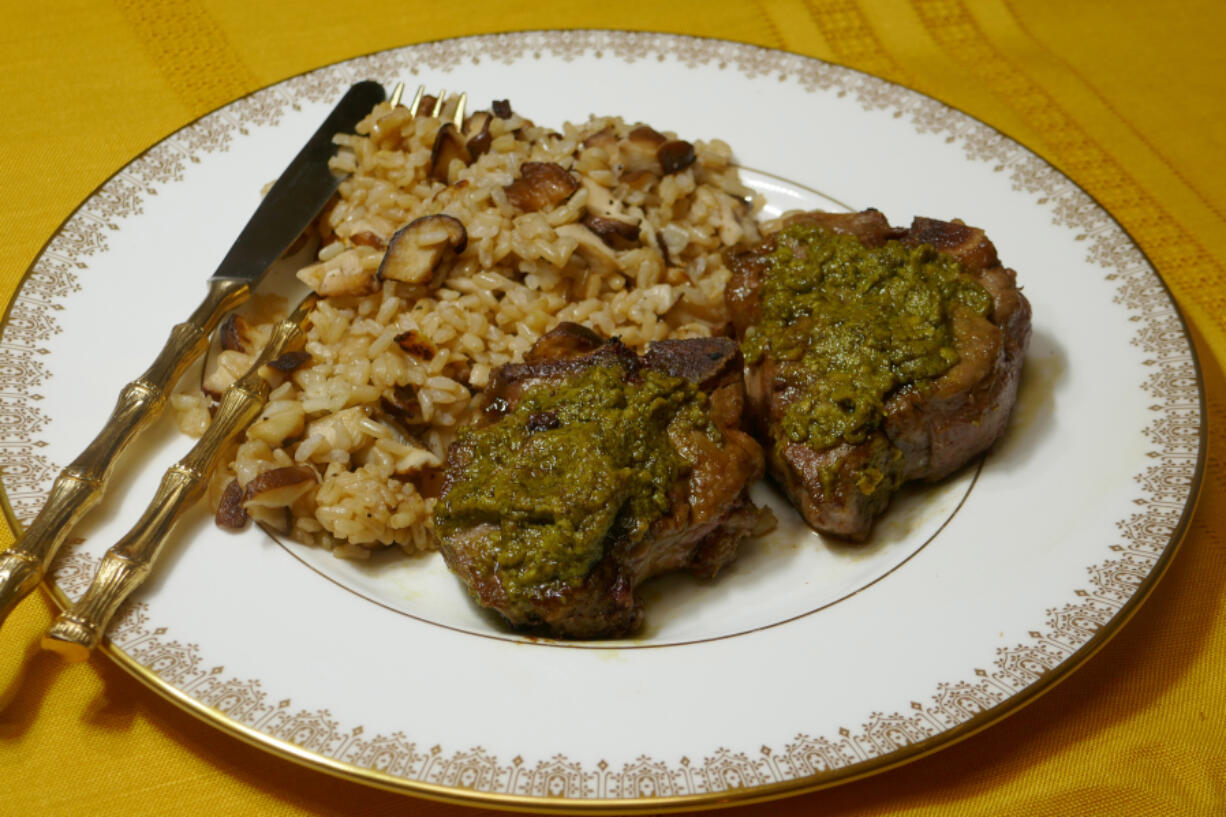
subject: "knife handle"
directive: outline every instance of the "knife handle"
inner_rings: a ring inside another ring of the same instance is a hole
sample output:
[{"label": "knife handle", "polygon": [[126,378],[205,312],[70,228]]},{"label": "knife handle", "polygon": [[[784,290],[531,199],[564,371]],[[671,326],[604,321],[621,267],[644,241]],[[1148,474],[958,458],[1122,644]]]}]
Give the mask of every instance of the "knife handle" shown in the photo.
[{"label": "knife handle", "polygon": [[303,337],[302,322],[316,299],[310,296],[288,317],[277,324],[267,344],[247,372],[225,391],[217,412],[205,434],[181,460],[166,472],[151,503],[130,531],[107,551],[90,586],[72,608],[59,616],[42,639],[42,647],[59,653],[71,661],[83,661],[98,642],[118,607],[144,580],[178,520],[204,493],[210,474],[238,437],[260,413],[267,399],[270,386],[259,374],[260,368],[283,353]]},{"label": "knife handle", "polygon": [[248,299],[251,290],[247,283],[228,279],[211,279],[208,294],[188,320],[175,326],[162,350],[147,371],[123,388],[111,416],[99,434],[55,480],[45,505],[17,542],[0,556],[0,626],[20,600],[38,585],[60,546],[82,517],[100,500],[116,459],[136,435],[158,416],[166,401],[168,392],[188,368],[207,348],[209,336],[225,313]]}]

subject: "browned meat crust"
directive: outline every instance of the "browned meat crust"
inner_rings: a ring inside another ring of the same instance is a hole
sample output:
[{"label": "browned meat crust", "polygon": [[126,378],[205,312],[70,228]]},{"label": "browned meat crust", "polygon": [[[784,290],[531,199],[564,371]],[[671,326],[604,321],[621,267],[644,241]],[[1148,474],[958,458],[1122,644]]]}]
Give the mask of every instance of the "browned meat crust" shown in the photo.
[{"label": "browned meat crust", "polygon": [[[673,441],[682,457],[696,464],[670,487],[670,511],[653,523],[644,537],[634,542],[610,531],[602,556],[579,586],[549,593],[533,601],[530,611],[509,603],[498,577],[480,568],[473,546],[486,531],[476,528],[440,538],[440,549],[450,569],[461,579],[477,602],[499,612],[515,627],[554,636],[573,638],[617,637],[633,633],[643,621],[642,600],[634,593],[639,583],[658,573],[684,569],[709,578],[734,560],[741,540],[768,530],[774,519],[750,501],[747,489],[765,473],[761,448],[741,427],[744,399],[740,354],[735,343],[727,338],[657,342],[642,358],[616,340],[608,341],[576,324],[564,324],[541,338],[521,363],[501,367],[491,379],[481,425],[493,423],[512,410],[528,389],[541,383],[559,382],[577,371],[595,366],[621,366],[630,378],[638,369],[653,369],[691,380],[707,394],[710,413],[724,440],[717,444],[697,430]],[[449,451],[444,492],[465,468],[472,454],[459,442]]]},{"label": "browned meat crust", "polygon": [[[986,318],[958,315],[952,327],[959,362],[933,382],[925,394],[908,385],[887,398],[883,425],[865,441],[818,450],[786,440],[777,430],[782,413],[799,394],[780,378],[777,365],[768,355],[744,372],[750,411],[759,437],[766,446],[769,471],[810,525],[821,532],[858,540],[866,537],[898,486],[911,479],[940,480],[992,445],[1003,432],[1015,400],[1030,329],[1031,306],[1016,285],[1014,270],[1004,268],[983,231],[958,221],[949,222],[916,217],[909,229],[891,227],[881,213],[872,209],[850,214],[815,212],[791,216],[786,224],[807,221],[856,237],[867,246],[879,246],[892,239],[912,247],[927,244],[953,257],[991,295],[992,307]],[[774,246],[770,236],[762,244],[728,253],[732,275],[726,295],[736,334],[740,338],[759,315],[759,295],[765,273],[764,258]],[[862,480],[866,471],[888,475],[875,485]]]}]

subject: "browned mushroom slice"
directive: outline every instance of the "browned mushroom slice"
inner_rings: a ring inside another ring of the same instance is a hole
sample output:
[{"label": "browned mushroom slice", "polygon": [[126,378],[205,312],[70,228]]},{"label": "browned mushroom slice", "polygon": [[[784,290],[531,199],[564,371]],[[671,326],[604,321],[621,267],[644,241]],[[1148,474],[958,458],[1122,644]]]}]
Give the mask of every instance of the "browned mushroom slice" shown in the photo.
[{"label": "browned mushroom slice", "polygon": [[596,147],[600,147],[610,151],[617,145],[617,139],[612,127],[605,127],[605,128],[593,134],[582,141],[581,145],[586,148]]},{"label": "browned mushroom slice", "polygon": [[667,141],[667,138],[649,126],[644,125],[640,125],[631,130],[628,134],[628,140],[641,144],[650,145],[655,148]]},{"label": "browned mushroom slice", "polygon": [[362,245],[381,249],[386,246],[386,239],[371,231],[362,231],[352,235],[349,240],[355,245]]},{"label": "browned mushroom slice", "polygon": [[459,160],[466,166],[471,163],[472,157],[454,124],[448,122],[441,127],[437,133],[432,147],[431,156],[430,174],[431,178],[444,184],[449,183],[449,170],[454,160]]},{"label": "browned mushroom slice", "polygon": [[622,211],[620,205],[614,200],[610,191],[590,178],[585,178],[582,184],[588,192],[588,198],[586,204],[587,214],[582,220],[583,224],[602,239],[610,247],[620,250],[628,249],[637,245],[640,231],[637,220]]},{"label": "browned mushroom slice", "polygon": [[657,175],[649,170],[642,170],[622,174],[617,180],[629,189],[640,192],[646,192],[659,178]]},{"label": "browned mushroom slice", "polygon": [[285,353],[268,363],[268,367],[284,374],[288,374],[298,369],[311,359],[310,354],[302,349]]},{"label": "browned mushroom slice", "polygon": [[625,250],[637,246],[640,232],[639,225],[627,222],[593,215],[589,213],[581,222],[608,246],[617,250]]},{"label": "browned mushroom slice", "polygon": [[396,150],[400,148],[402,140],[401,129],[413,118],[411,113],[406,107],[397,107],[379,118],[371,128],[370,139],[379,149]]},{"label": "browned mushroom slice", "polygon": [[375,271],[367,268],[358,252],[354,249],[348,249],[324,262],[320,262],[300,269],[296,274],[297,278],[317,293],[326,297],[370,294],[378,289]]},{"label": "browned mushroom slice", "polygon": [[420,425],[424,420],[420,403],[414,389],[411,385],[397,385],[383,394],[381,404],[384,411],[393,416],[399,421],[407,425]]},{"label": "browned mushroom slice", "polygon": [[215,516],[215,522],[220,527],[235,530],[239,530],[245,527],[249,520],[247,512],[242,505],[243,490],[236,479],[231,479],[227,485],[221,497]]},{"label": "browned mushroom slice", "polygon": [[490,112],[481,111],[473,114],[465,124],[466,147],[473,162],[490,150],[492,142],[492,136],[490,132],[490,124],[494,117]]},{"label": "browned mushroom slice", "polygon": [[668,246],[663,237],[658,231],[655,235],[655,239],[656,245],[659,250],[665,265],[671,267],[672,263],[671,257]]},{"label": "browned mushroom slice", "polygon": [[535,212],[556,206],[566,201],[579,189],[580,183],[567,171],[558,164],[550,162],[526,162],[521,166],[520,177],[505,188],[508,199],[512,205],[525,212]]},{"label": "browned mushroom slice", "polygon": [[255,508],[262,507],[271,508],[288,506],[304,494],[317,483],[315,471],[307,465],[297,465],[278,468],[263,472],[250,480],[244,490],[242,504],[244,508]]},{"label": "browned mushroom slice", "polygon": [[434,286],[441,281],[449,266],[445,261],[462,252],[467,245],[467,232],[459,220],[447,214],[434,214],[418,218],[393,235],[378,271],[379,280],[393,280],[409,284]]},{"label": "browned mushroom slice", "polygon": [[236,351],[246,353],[246,344],[250,340],[248,324],[241,316],[231,313],[223,322],[219,330],[221,348],[226,351]]},{"label": "browned mushroom slice", "polygon": [[400,348],[410,355],[423,360],[431,360],[436,353],[436,349],[432,343],[415,330],[410,330],[396,336],[393,340]]},{"label": "browned mushroom slice", "polygon": [[613,250],[593,232],[582,224],[571,223],[558,226],[555,230],[558,235],[574,239],[577,243],[575,252],[581,256],[587,262],[589,269],[603,275],[609,273],[618,271],[619,267],[617,257]]},{"label": "browned mushroom slice", "polygon": [[696,161],[696,155],[692,144],[683,140],[671,140],[660,145],[657,151],[657,158],[664,173],[669,174],[681,171],[687,168]]},{"label": "browned mushroom slice", "polygon": [[647,126],[639,126],[630,131],[626,138],[619,144],[619,155],[623,167],[622,174],[637,173],[643,171],[656,172],[660,170],[657,155],[658,149],[668,141],[662,134]]}]

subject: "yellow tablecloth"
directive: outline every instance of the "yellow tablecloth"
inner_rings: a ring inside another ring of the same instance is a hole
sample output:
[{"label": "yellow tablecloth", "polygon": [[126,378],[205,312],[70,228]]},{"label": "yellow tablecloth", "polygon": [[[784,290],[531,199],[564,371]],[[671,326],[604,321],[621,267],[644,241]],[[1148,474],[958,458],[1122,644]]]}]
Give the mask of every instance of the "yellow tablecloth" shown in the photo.
[{"label": "yellow tablecloth", "polygon": [[[0,91],[7,126],[0,131],[0,296],[6,304],[41,246],[84,197],[135,154],[191,120],[245,93],[319,65],[402,44],[498,30],[579,27],[657,30],[748,41],[850,65],[931,94],[988,122],[1051,160],[1104,204],[1148,252],[1188,317],[1201,355],[1212,430],[1226,420],[1226,384],[1218,361],[1226,359],[1226,61],[1221,44],[1226,8],[1219,0],[1072,2],[1068,0],[745,0],[730,2],[631,0],[602,4],[507,0],[454,4],[354,3],[287,0],[53,0],[6,4],[0,31]],[[1205,815],[1226,813],[1226,621],[1226,440],[1211,435],[1202,500],[1179,556],[1147,605],[1096,657],[1036,703],[962,743],[876,777],[771,804],[742,807],[742,814],[909,815]],[[473,811],[378,791],[300,768],[225,736],[167,703],[99,655],[84,665],[66,666],[32,646],[51,619],[52,603],[40,592],[23,604],[0,633],[0,815],[183,814],[459,815]]]}]

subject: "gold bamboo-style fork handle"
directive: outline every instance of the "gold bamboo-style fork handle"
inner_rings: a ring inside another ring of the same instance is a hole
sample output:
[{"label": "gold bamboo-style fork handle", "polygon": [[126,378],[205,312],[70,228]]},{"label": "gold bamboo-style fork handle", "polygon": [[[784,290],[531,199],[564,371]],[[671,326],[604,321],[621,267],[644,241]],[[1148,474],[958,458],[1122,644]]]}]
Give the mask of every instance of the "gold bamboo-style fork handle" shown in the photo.
[{"label": "gold bamboo-style fork handle", "polygon": [[18,602],[38,585],[52,559],[75,525],[102,497],[105,484],[119,455],[137,434],[158,416],[166,401],[168,392],[187,369],[207,348],[209,336],[225,313],[247,299],[250,291],[248,284],[239,280],[215,279],[210,282],[209,294],[188,320],[175,326],[160,353],[146,372],[123,388],[111,416],[100,433],[86,448],[55,480],[47,502],[16,544],[0,555],[0,625]]},{"label": "gold bamboo-style fork handle", "polygon": [[265,404],[270,386],[259,374],[260,368],[292,348],[303,337],[302,322],[316,300],[313,295],[302,302],[291,315],[277,324],[268,342],[247,373],[226,390],[214,419],[204,435],[183,458],[166,472],[152,502],[131,530],[107,551],[90,586],[72,608],[59,616],[42,638],[42,646],[74,661],[84,660],[103,635],[110,620],[120,605],[146,578],[164,543],[183,513],[202,496],[211,473],[236,439],[257,417]]}]

